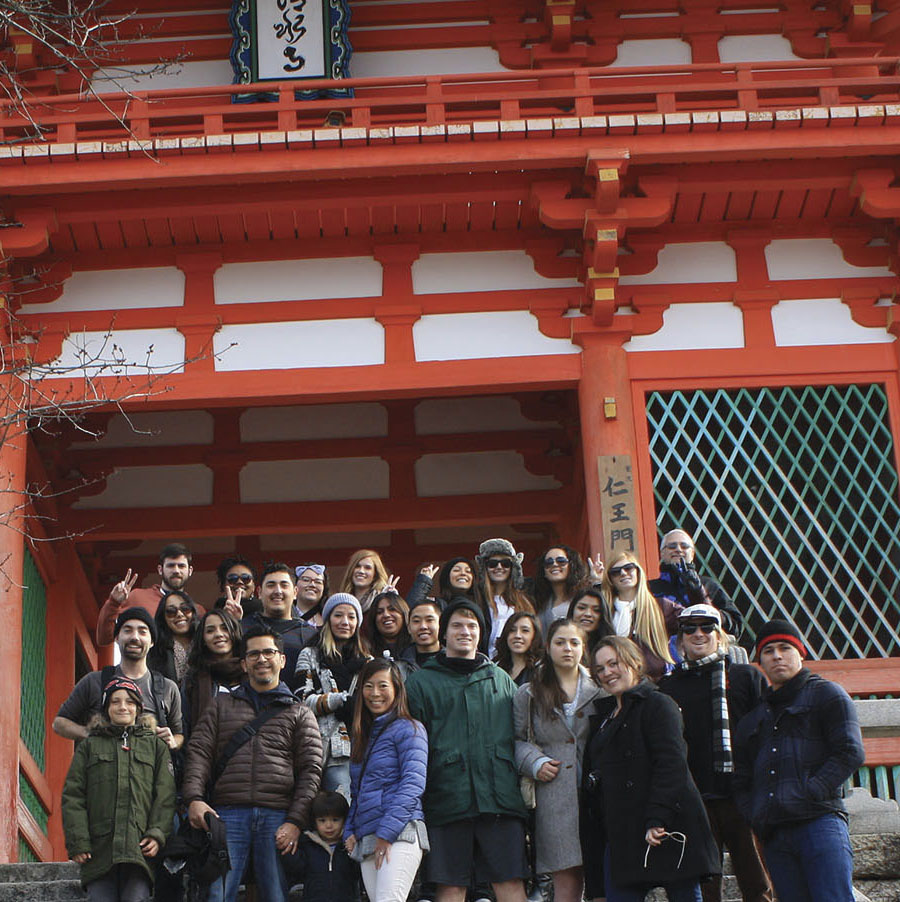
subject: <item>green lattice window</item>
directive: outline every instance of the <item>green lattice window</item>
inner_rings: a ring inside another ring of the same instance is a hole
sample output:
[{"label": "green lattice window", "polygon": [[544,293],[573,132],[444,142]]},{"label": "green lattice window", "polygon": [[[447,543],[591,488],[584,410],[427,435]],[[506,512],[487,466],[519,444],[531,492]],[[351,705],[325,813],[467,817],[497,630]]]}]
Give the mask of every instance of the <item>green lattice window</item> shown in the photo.
[{"label": "green lattice window", "polygon": [[22,628],[21,703],[21,715],[20,736],[40,769],[45,769],[45,710],[46,706],[45,683],[46,659],[46,593],[45,586],[31,554],[26,547],[24,564]]},{"label": "green lattice window", "polygon": [[814,654],[821,658],[880,656],[900,653],[900,510],[897,475],[886,393],[882,385],[858,385],[652,393],[647,396],[647,413],[658,527],[663,531],[679,524],[694,534],[703,570],[715,576],[744,611],[751,637],[762,621],[773,616],[789,617],[804,632]]},{"label": "green lattice window", "polygon": [[48,822],[48,814],[37,794],[25,778],[20,772],[19,779],[19,795],[26,807],[42,830],[46,833]]}]

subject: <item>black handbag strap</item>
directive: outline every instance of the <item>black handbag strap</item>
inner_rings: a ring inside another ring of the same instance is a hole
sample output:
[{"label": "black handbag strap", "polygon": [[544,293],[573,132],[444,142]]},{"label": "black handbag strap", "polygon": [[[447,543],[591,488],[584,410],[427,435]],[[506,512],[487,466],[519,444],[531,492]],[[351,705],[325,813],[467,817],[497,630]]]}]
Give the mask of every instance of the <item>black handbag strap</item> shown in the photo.
[{"label": "black handbag strap", "polygon": [[255,736],[265,723],[286,707],[279,703],[271,703],[265,708],[250,722],[246,724],[232,735],[214,766],[213,770],[207,785],[208,797],[211,797],[212,790],[215,784],[224,772],[230,760],[239,748]]}]

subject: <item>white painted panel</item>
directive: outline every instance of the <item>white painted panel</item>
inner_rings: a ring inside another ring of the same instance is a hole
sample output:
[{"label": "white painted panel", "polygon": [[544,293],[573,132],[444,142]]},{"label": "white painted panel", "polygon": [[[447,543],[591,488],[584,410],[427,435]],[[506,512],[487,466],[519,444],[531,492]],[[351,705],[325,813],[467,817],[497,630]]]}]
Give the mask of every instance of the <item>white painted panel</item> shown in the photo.
[{"label": "white painted panel", "polygon": [[576,279],[552,279],[544,277],[535,271],[532,259],[525,251],[490,251],[486,252],[473,252],[426,254],[415,261],[412,267],[413,289],[415,294],[422,294],[560,287],[574,287],[582,284]]},{"label": "white painted panel", "polygon": [[634,337],[624,345],[626,351],[654,351],[744,348],[743,317],[739,308],[728,302],[712,302],[708,303],[682,303],[671,306],[664,312],[662,328],[651,335]]},{"label": "white painted panel", "polygon": [[666,38],[664,39],[639,39],[622,41],[618,46],[616,59],[611,63],[609,67],[634,67],[691,64],[692,60],[690,45],[684,41],[676,38]]},{"label": "white painted panel", "polygon": [[558,423],[533,421],[524,416],[518,401],[509,397],[482,397],[433,399],[420,402],[415,409],[416,432],[421,435],[434,434],[451,434],[461,432],[491,432],[535,428],[545,426],[556,427]]},{"label": "white painted panel", "polygon": [[347,257],[330,259],[290,260],[225,264],[216,271],[214,278],[216,303],[223,304],[358,297],[379,297],[382,292],[382,266],[371,257]]},{"label": "white painted panel", "polygon": [[387,410],[379,403],[355,403],[253,408],[246,410],[240,417],[241,441],[294,441],[308,439],[321,439],[384,436],[388,434]]},{"label": "white painted panel", "polygon": [[459,554],[467,554],[474,557],[479,545],[488,538],[499,535],[510,540],[516,547],[518,538],[528,542],[534,541],[534,533],[520,530],[508,524],[496,524],[489,527],[468,525],[418,529],[414,531],[416,543],[420,545],[439,544],[459,545]]},{"label": "white painted panel", "polygon": [[526,491],[556,488],[560,484],[551,476],[539,476],[526,471],[521,453],[513,451],[432,454],[421,457],[415,464],[417,492],[420,497],[466,494],[484,494]]},{"label": "white painted panel", "polygon": [[[72,506],[82,509],[112,509],[154,507],[186,507],[212,504],[213,474],[209,468],[201,464],[156,467],[148,466],[118,468],[108,477],[105,489],[97,495],[84,497]],[[177,524],[173,524],[173,529],[177,529]]]},{"label": "white painted panel", "polygon": [[242,470],[240,476],[241,499],[243,503],[289,502],[331,500],[380,499],[389,497],[389,464],[381,458],[344,458],[336,459],[249,462]]},{"label": "white painted panel", "polygon": [[260,80],[271,79],[293,78],[302,70],[303,75],[309,77],[325,77],[327,73],[325,55],[325,21],[323,15],[323,0],[306,0],[301,4],[278,4],[273,0],[261,0],[251,7],[256,13],[258,72]]},{"label": "white painted panel", "polygon": [[772,308],[772,319],[776,346],[784,346],[889,343],[895,338],[882,327],[864,327],[853,320],[850,309],[838,298],[822,299],[802,299],[781,301]]},{"label": "white painted panel", "polygon": [[101,270],[76,272],[65,282],[61,296],[50,303],[23,305],[21,313],[46,313],[91,310],[111,310],[145,308],[180,307],[184,305],[184,274],[176,267],[158,267],[112,270]]},{"label": "white painted panel", "polygon": [[775,34],[762,34],[760,35],[732,35],[721,38],[718,42],[718,48],[721,63],[780,61],[802,59],[793,52],[789,40],[781,35]]},{"label": "white painted panel", "polygon": [[209,412],[204,410],[183,411],[135,412],[128,415],[116,414],[110,420],[105,434],[97,440],[73,443],[73,447],[109,448],[178,445],[199,445],[212,443],[214,434],[213,418]]},{"label": "white painted panel", "polygon": [[[369,531],[367,532],[340,532],[287,535],[264,535],[260,537],[260,547],[262,551],[288,551],[301,548],[310,550],[302,560],[293,563],[311,563],[321,559],[320,549],[343,548],[368,548],[377,549],[390,546],[392,542],[390,531]],[[344,567],[329,567],[329,576],[333,592],[340,581],[338,574]]]},{"label": "white painted panel", "polygon": [[620,283],[626,285],[731,282],[737,280],[737,274],[735,256],[732,248],[723,242],[696,242],[690,243],[668,244],[660,250],[656,268],[649,273],[642,275],[628,275],[620,277]]},{"label": "white painted panel", "polygon": [[350,76],[355,77],[379,77],[502,72],[509,71],[501,64],[497,50],[487,47],[470,47],[468,48],[354,52],[350,60]]},{"label": "white painted panel", "polygon": [[384,363],[384,329],[374,318],[252,324],[224,326],[214,337],[215,352],[223,355],[216,358],[216,370],[221,372],[247,370],[379,365]]},{"label": "white painted panel", "polygon": [[118,92],[124,90],[153,90],[196,87],[205,87],[231,84],[234,80],[234,72],[229,59],[216,60],[187,61],[166,66],[163,71],[153,72],[154,66],[130,66],[126,68],[109,67],[98,69],[91,79],[92,89],[99,93]]},{"label": "white painted panel", "polygon": [[86,375],[93,377],[127,375],[139,377],[143,375],[160,375],[182,372],[184,361],[184,338],[176,329],[161,328],[117,331],[112,333],[98,332],[81,332],[72,334],[63,344],[61,356],[46,368],[36,368],[36,373],[53,378],[79,378]]},{"label": "white painted panel", "polygon": [[576,354],[581,350],[567,339],[548,338],[539,331],[537,319],[525,311],[428,315],[423,317],[414,324],[413,330],[416,359],[420,361],[449,360],[529,356],[552,354]]},{"label": "white painted panel", "polygon": [[846,262],[839,247],[828,238],[821,239],[786,239],[776,240],[767,245],[765,252],[769,276],[772,280],[882,276],[890,276],[894,274],[886,267],[858,267]]}]

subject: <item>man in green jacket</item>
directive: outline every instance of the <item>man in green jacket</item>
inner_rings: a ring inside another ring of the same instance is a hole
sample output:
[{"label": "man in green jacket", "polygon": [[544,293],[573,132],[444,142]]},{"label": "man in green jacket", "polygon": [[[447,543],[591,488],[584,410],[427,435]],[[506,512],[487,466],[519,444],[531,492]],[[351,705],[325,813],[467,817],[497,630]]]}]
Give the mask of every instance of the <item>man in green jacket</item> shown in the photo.
[{"label": "man in green jacket", "polygon": [[464,902],[474,861],[475,879],[492,883],[498,902],[525,902],[524,880],[529,873],[525,851],[525,814],[514,760],[514,736],[512,702],[516,687],[511,678],[477,650],[484,627],[483,615],[475,602],[466,598],[453,599],[441,616],[441,633],[446,647],[409,678],[407,688],[411,713],[425,725],[429,738],[428,776],[423,802],[431,850],[425,861],[427,879],[438,885],[437,902]]},{"label": "man in green jacket", "polygon": [[67,849],[72,859],[81,865],[81,878],[91,902],[143,902],[150,899],[153,873],[148,861],[158,854],[172,828],[175,805],[175,788],[172,763],[167,744],[157,736],[152,715],[141,716],[143,707],[141,690],[134,681],[117,675],[103,688],[103,712],[91,722],[87,738],[78,744],[62,793],[62,814]]}]

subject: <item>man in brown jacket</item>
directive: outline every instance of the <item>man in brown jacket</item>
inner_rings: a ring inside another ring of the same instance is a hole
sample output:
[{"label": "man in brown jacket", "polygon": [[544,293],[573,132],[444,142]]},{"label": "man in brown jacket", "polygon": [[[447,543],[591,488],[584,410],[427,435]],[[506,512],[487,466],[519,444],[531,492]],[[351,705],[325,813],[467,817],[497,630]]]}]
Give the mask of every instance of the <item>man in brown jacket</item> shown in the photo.
[{"label": "man in brown jacket", "polygon": [[[288,891],[279,856],[295,851],[301,828],[307,824],[311,802],[319,787],[323,756],[321,738],[314,714],[296,700],[280,677],[285,661],[281,636],[262,625],[248,631],[244,636],[242,665],[248,679],[231,692],[220,693],[195,727],[188,748],[183,790],[192,825],[203,830],[207,813],[219,816],[225,822],[231,866],[223,888],[221,881],[211,886],[207,902],[234,902],[251,850],[260,902],[284,902]],[[206,786],[230,738],[272,704],[280,709],[234,752],[206,799]]]}]

